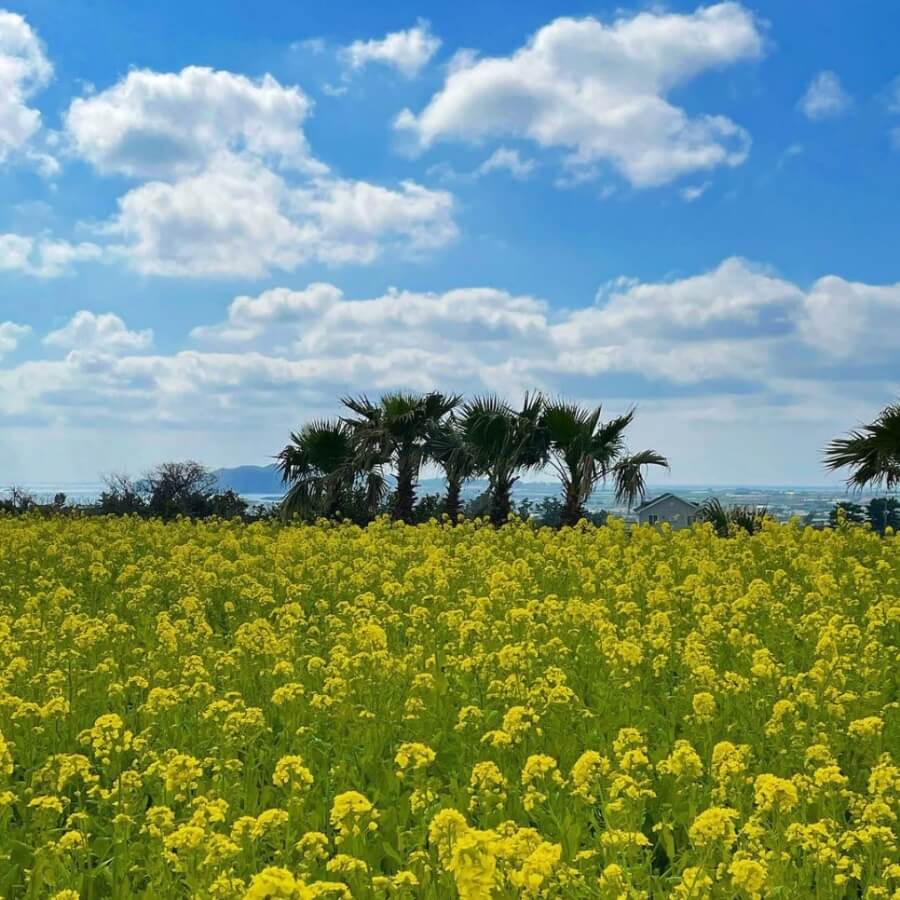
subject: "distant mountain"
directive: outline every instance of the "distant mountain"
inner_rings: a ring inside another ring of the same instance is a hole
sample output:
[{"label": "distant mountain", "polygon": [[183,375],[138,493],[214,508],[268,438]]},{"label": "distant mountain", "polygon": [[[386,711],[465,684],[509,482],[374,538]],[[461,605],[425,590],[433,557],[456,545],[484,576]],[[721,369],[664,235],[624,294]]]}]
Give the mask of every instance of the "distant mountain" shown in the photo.
[{"label": "distant mountain", "polygon": [[230,468],[215,469],[214,474],[218,480],[220,489],[225,490],[230,489],[239,494],[267,494],[280,495],[285,491],[274,463],[266,466],[246,465]]}]

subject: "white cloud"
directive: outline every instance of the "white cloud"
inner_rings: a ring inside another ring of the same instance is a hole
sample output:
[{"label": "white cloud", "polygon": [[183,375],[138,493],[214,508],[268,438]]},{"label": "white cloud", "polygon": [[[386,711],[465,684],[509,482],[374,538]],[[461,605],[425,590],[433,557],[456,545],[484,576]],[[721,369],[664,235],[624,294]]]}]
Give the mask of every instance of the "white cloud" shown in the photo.
[{"label": "white cloud", "polygon": [[134,177],[173,179],[199,173],[223,151],[241,151],[285,165],[323,172],[326,168],[312,159],[301,127],[313,104],[298,87],[284,87],[269,74],[257,80],[229,72],[193,66],[174,74],[135,69],[108,90],[74,100],[65,116],[66,130],[76,152],[103,173],[120,173]]},{"label": "white cloud", "polygon": [[342,292],[331,284],[312,284],[302,291],[279,289],[267,291],[257,297],[238,297],[230,306],[227,321],[217,326],[194,329],[196,339],[267,345],[277,339],[290,344],[300,356],[352,354],[360,353],[375,358],[397,350],[440,354],[442,346],[470,344],[469,350],[461,346],[453,350],[458,359],[474,361],[492,347],[508,349],[510,342],[529,343],[548,336],[547,307],[542,301],[489,288],[472,288],[453,290],[440,294],[392,290],[374,299],[356,300],[344,298]]},{"label": "white cloud", "polygon": [[850,95],[845,91],[837,74],[829,70],[823,70],[815,75],[799,103],[800,110],[811,120],[818,120],[838,116],[847,110],[852,102]]},{"label": "white cloud", "polygon": [[[379,251],[378,240],[384,236],[398,236],[413,252],[441,246],[456,237],[457,229],[452,219],[453,197],[445,191],[430,190],[410,180],[403,181],[396,190],[362,181],[340,180],[322,180],[309,189],[299,190],[295,195],[301,210],[308,209],[321,228],[325,242],[337,248],[337,262],[346,256],[363,261],[373,260]],[[322,258],[328,259],[332,251],[326,250]]]},{"label": "white cloud", "polygon": [[0,271],[14,271],[40,278],[52,278],[67,274],[71,271],[73,263],[102,260],[104,254],[101,247],[91,242],[83,242],[76,244],[43,236],[38,238],[10,233],[0,234]]},{"label": "white cloud", "polygon": [[682,199],[686,202],[693,202],[698,199],[707,191],[710,186],[710,182],[709,181],[701,183],[703,184],[687,186],[680,190],[679,193]]},{"label": "white cloud", "polygon": [[559,329],[566,333],[566,342],[574,347],[606,339],[617,342],[627,342],[630,335],[677,339],[679,335],[698,336],[724,326],[737,327],[745,335],[760,323],[765,313],[772,310],[791,310],[799,306],[804,293],[795,285],[768,273],[739,258],[731,257],[709,272],[676,280],[653,283],[625,283],[619,291],[615,289],[600,296],[596,305],[573,313]]},{"label": "white cloud", "polygon": [[[264,350],[278,345],[288,357],[333,359],[342,356],[373,360],[395,352],[417,353],[421,368],[417,376],[427,382],[430,372],[447,369],[476,389],[516,384],[524,389],[539,383],[552,389],[561,377],[624,373],[688,386],[717,378],[768,379],[781,355],[807,361],[827,347],[827,318],[836,314],[822,299],[826,278],[808,291],[740,258],[729,258],[708,272],[653,284],[619,278],[599,292],[595,303],[555,315],[543,301],[487,288],[468,288],[433,294],[391,290],[381,297],[363,300],[347,299],[334,285],[314,284],[301,291],[275,289],[254,297],[239,297],[232,303],[225,323],[194,329],[194,337],[206,342]],[[875,306],[857,326],[844,329],[856,353],[861,341],[892,321],[892,310],[884,303]],[[871,288],[874,293],[897,294],[894,288]]]},{"label": "white cloud", "polygon": [[20,235],[8,233],[0,235],[0,271],[23,271],[28,268],[34,240]]},{"label": "white cloud", "polygon": [[258,161],[231,154],[221,154],[204,172],[170,183],[155,180],[135,188],[119,200],[120,210],[108,230],[123,241],[116,248],[136,270],[146,274],[177,276],[259,276],[273,269],[289,271],[311,260],[330,264],[371,262],[387,247],[418,251],[439,246],[456,237],[452,196],[444,191],[433,191],[409,181],[395,189],[335,178],[313,179],[296,188]]},{"label": "white cloud", "polygon": [[4,162],[12,153],[24,150],[41,128],[41,115],[38,110],[28,105],[28,100],[48,83],[53,73],[53,69],[36,34],[22,16],[0,9],[0,163]]},{"label": "white cloud", "polygon": [[536,162],[531,159],[523,159],[517,150],[513,148],[499,147],[475,170],[478,175],[484,175],[496,171],[506,171],[516,179],[524,179],[531,175],[536,167]]},{"label": "white cloud", "polygon": [[387,34],[384,38],[379,40],[356,41],[341,50],[341,55],[348,67],[354,70],[360,69],[373,62],[379,63],[393,67],[407,78],[413,78],[421,71],[441,46],[441,40],[431,33],[429,22],[420,19],[415,27]]},{"label": "white cloud", "polygon": [[900,284],[880,286],[848,281],[836,276],[827,276],[816,281],[804,299],[804,315],[800,322],[801,332],[807,341],[837,359],[849,360],[855,357],[870,362],[877,359],[896,359],[897,342],[900,331]]},{"label": "white cloud", "polygon": [[143,350],[152,345],[153,335],[152,330],[132,331],[126,328],[125,324],[121,318],[112,313],[96,314],[87,310],[80,310],[64,326],[47,334],[43,339],[43,344],[67,349],[84,351],[91,350],[109,353],[124,353]]},{"label": "white cloud", "polygon": [[753,15],[738,3],[728,2],[702,8],[688,15],[645,12],[605,25],[595,19],[558,18],[538,31],[526,45],[508,57],[459,59],[449,71],[444,85],[418,116],[405,109],[395,126],[412,134],[422,148],[446,139],[478,140],[506,135],[529,139],[542,146],[568,150],[567,164],[578,169],[605,162],[620,172],[631,184],[640,187],[663,184],[685,174],[743,162],[751,140],[743,129],[722,115],[691,116],[667,100],[668,93],[702,72],[762,55],[764,39]]},{"label": "white cloud", "polygon": [[217,340],[225,342],[250,342],[274,326],[295,326],[299,323],[316,321],[321,318],[324,311],[342,298],[341,291],[333,285],[325,283],[313,283],[303,290],[297,291],[284,288],[273,288],[256,297],[240,296],[230,303],[227,322],[214,326],[200,326],[192,330],[192,337],[203,340]]},{"label": "white cloud", "polygon": [[19,342],[31,332],[30,326],[23,325],[8,321],[0,323],[0,358],[17,349]]}]

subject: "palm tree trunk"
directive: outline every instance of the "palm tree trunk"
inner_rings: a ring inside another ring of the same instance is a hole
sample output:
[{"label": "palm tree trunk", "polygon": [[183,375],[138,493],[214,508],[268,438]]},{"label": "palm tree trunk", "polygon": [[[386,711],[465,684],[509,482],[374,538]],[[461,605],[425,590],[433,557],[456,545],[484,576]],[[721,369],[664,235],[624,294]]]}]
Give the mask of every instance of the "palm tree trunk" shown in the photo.
[{"label": "palm tree trunk", "polygon": [[452,523],[456,525],[461,509],[461,483],[458,479],[448,478],[447,489],[444,505],[444,511]]},{"label": "palm tree trunk", "polygon": [[561,516],[561,526],[573,526],[577,524],[580,519],[584,517],[584,512],[575,484],[566,484],[563,509]]},{"label": "palm tree trunk", "polygon": [[415,484],[416,474],[411,453],[401,450],[398,455],[397,468],[397,478],[396,493],[393,514],[393,519],[403,521],[410,525],[413,521],[413,514],[415,502]]},{"label": "palm tree trunk", "polygon": [[333,492],[327,501],[323,511],[324,517],[330,520],[336,519],[341,511],[341,494],[338,492]]},{"label": "palm tree trunk", "polygon": [[491,522],[496,526],[501,526],[507,522],[511,511],[511,490],[516,478],[508,476],[502,476],[493,481],[491,488]]}]

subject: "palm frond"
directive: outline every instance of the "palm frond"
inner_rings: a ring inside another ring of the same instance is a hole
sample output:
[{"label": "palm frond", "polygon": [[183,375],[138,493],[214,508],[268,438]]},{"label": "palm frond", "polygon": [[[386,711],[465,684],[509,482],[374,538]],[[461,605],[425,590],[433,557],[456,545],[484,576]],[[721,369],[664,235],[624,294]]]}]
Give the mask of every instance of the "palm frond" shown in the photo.
[{"label": "palm frond", "polygon": [[358,397],[346,396],[340,398],[341,404],[354,413],[364,419],[372,419],[377,413],[377,406],[370,401],[367,396],[362,395]]},{"label": "palm frond", "polygon": [[887,406],[871,424],[865,425],[843,437],[834,440],[825,448],[825,467],[832,472],[846,467],[851,470],[846,482],[851,488],[860,489],[868,486],[883,485],[889,489],[900,486],[900,401]]},{"label": "palm frond", "polygon": [[612,471],[615,487],[615,495],[618,502],[625,502],[630,508],[638,498],[643,498],[646,492],[646,480],[643,472],[647,466],[669,467],[668,461],[664,456],[653,450],[645,450],[634,454],[620,458],[612,467]]}]

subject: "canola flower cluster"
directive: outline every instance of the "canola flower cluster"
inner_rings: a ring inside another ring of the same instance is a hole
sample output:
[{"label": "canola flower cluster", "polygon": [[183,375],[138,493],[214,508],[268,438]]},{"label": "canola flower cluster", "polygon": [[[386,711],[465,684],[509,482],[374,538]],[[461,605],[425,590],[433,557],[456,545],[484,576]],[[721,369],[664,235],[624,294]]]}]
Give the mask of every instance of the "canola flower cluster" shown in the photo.
[{"label": "canola flower cluster", "polygon": [[277,524],[0,516],[0,898],[247,898],[655,898],[900,898],[898,667],[900,624],[900,538],[847,526],[825,531],[769,523],[760,534],[721,540],[705,525],[678,532],[622,524],[551,531],[516,522],[501,529],[465,524],[282,527]]}]

